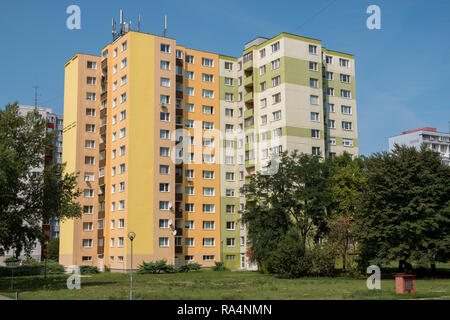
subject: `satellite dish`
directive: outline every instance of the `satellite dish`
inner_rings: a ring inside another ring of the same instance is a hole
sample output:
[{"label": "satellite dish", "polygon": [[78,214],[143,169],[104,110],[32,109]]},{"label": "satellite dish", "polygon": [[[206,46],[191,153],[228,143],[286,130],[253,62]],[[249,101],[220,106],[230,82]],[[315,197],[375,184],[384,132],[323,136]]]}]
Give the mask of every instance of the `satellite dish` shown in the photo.
[{"label": "satellite dish", "polygon": [[173,223],[172,219],[169,219],[168,223],[170,224],[168,225],[172,225]]},{"label": "satellite dish", "polygon": [[173,233],[174,237],[177,233],[177,230],[174,230]]}]

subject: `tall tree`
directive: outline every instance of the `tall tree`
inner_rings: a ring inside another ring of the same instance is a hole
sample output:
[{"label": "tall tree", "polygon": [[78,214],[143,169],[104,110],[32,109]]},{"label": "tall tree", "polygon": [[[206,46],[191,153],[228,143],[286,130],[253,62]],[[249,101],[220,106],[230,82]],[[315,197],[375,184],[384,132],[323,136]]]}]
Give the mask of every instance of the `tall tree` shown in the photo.
[{"label": "tall tree", "polygon": [[29,113],[25,116],[21,116],[18,111],[18,105],[15,103],[6,105],[4,110],[0,110],[0,256],[12,248],[17,256],[24,250],[26,254],[30,252],[33,244],[36,240],[43,242],[44,234],[41,226],[42,220],[52,217],[61,219],[81,216],[81,207],[75,200],[81,194],[76,188],[76,173],[63,173],[64,165],[56,164],[46,164],[45,156],[51,147],[54,136],[46,131],[46,119],[40,119],[36,110]]},{"label": "tall tree", "polygon": [[365,265],[372,263],[386,263],[395,259],[399,259],[399,267],[401,271],[405,265],[410,267],[413,262],[424,264],[433,264],[438,261],[445,261],[449,258],[450,248],[450,167],[443,165],[437,153],[422,146],[420,150],[410,147],[396,145],[391,154],[387,152],[377,153],[368,158],[366,162],[366,169],[367,182],[364,187],[361,197],[361,206],[358,212],[358,236],[361,262]]},{"label": "tall tree", "polygon": [[355,216],[361,193],[366,182],[366,178],[363,171],[364,163],[362,158],[351,159],[351,155],[345,152],[341,155],[327,160],[330,170],[330,184],[331,202],[330,207],[332,214],[328,225],[329,229],[329,240],[333,242],[337,247],[342,258],[342,262],[343,270],[345,270],[347,265],[347,257],[350,247],[355,247],[355,228],[356,218]]},{"label": "tall tree", "polygon": [[243,221],[248,225],[248,237],[251,243],[253,259],[261,265],[270,258],[271,253],[275,250],[279,242],[284,239],[289,229],[294,228],[299,232],[300,238],[304,240],[303,247],[316,238],[321,228],[326,222],[327,214],[326,207],[330,201],[328,192],[326,167],[319,156],[307,155],[295,151],[290,154],[285,152],[280,155],[278,170],[275,174],[264,174],[258,171],[242,189],[248,200],[243,216]]}]

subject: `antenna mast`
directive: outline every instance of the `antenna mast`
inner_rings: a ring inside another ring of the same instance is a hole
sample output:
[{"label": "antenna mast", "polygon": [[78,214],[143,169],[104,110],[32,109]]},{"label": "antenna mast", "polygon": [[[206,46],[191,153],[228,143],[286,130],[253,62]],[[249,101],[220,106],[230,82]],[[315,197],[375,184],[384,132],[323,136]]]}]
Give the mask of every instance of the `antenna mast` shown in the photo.
[{"label": "antenna mast", "polygon": [[166,37],[167,27],[167,15],[165,15],[164,18],[164,37]]},{"label": "antenna mast", "polygon": [[38,102],[38,90],[39,86],[33,86],[33,87],[35,90],[34,104],[35,108],[37,108]]}]

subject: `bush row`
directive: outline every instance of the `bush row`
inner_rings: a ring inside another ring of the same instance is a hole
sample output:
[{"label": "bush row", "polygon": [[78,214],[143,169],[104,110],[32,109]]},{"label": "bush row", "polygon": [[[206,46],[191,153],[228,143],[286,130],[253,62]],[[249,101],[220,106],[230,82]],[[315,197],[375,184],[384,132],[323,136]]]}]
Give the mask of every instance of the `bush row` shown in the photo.
[{"label": "bush row", "polygon": [[160,260],[152,262],[144,262],[138,266],[138,274],[148,274],[171,273],[176,273],[183,272],[196,271],[200,269],[201,265],[197,263],[190,263],[183,265],[177,267],[173,265],[167,264],[166,260]]},{"label": "bush row", "polygon": [[[17,267],[13,268],[14,276],[21,276],[40,275],[45,273],[45,261],[40,263],[35,263],[24,265]],[[64,267],[55,261],[47,261],[47,274],[60,274],[64,273]],[[11,276],[11,268],[6,266],[0,266],[0,277],[6,277]]]}]

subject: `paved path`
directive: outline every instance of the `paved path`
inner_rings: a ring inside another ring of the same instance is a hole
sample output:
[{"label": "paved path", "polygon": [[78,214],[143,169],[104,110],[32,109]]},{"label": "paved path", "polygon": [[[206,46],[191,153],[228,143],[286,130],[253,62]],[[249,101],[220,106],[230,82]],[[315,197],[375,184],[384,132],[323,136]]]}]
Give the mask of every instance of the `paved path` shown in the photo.
[{"label": "paved path", "polygon": [[2,296],[0,294],[0,300],[14,300],[8,297]]}]

